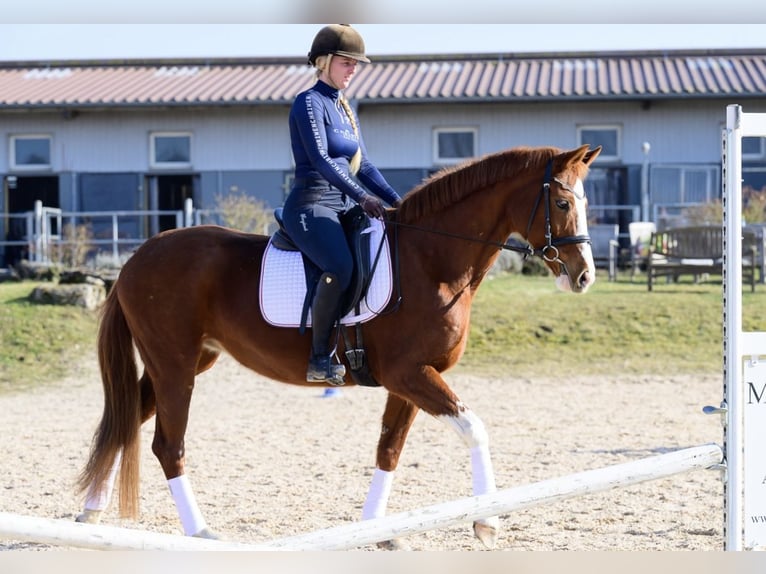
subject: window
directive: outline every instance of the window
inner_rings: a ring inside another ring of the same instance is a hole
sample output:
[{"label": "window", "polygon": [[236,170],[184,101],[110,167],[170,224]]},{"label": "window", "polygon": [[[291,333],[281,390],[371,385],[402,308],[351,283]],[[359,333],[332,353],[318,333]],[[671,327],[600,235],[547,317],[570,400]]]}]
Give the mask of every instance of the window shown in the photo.
[{"label": "window", "polygon": [[621,159],[621,127],[605,125],[603,126],[581,126],[577,128],[579,145],[583,145],[587,144],[593,147],[602,146],[602,150],[596,161],[616,161]]},{"label": "window", "polygon": [[434,136],[434,141],[433,145],[434,153],[434,163],[441,164],[457,163],[472,158],[476,156],[476,150],[477,128],[435,128],[433,132]]},{"label": "window", "polygon": [[742,155],[743,159],[762,159],[766,153],[766,138],[762,137],[742,137]]},{"label": "window", "polygon": [[51,168],[51,143],[52,137],[48,135],[18,135],[10,137],[10,167],[14,170],[46,170]]},{"label": "window", "polygon": [[674,220],[681,220],[685,207],[708,203],[721,198],[721,179],[719,165],[675,165],[669,164],[652,166],[650,173],[650,195],[654,216],[652,220],[664,226],[671,225]]},{"label": "window", "polygon": [[178,168],[191,167],[191,133],[153,133],[150,137],[150,166],[157,168]]}]

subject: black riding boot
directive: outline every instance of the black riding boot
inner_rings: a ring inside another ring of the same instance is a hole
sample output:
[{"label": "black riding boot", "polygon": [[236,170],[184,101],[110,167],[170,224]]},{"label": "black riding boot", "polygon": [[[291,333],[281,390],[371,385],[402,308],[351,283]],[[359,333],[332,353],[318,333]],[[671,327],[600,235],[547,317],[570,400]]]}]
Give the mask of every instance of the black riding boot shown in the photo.
[{"label": "black riding boot", "polygon": [[320,278],[311,306],[312,316],[312,351],[308,366],[307,377],[307,382],[327,382],[333,385],[343,385],[346,371],[342,364],[334,363],[331,356],[331,348],[330,339],[332,330],[339,315],[342,293],[336,277],[329,273],[324,273]]}]

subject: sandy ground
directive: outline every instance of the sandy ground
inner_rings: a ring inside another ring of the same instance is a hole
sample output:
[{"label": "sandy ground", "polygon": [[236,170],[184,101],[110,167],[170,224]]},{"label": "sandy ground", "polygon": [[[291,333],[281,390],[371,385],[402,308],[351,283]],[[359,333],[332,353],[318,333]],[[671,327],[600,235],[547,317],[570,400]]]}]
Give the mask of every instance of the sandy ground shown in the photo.
[{"label": "sandy ground", "polygon": [[[375,447],[385,396],[383,389],[345,388],[339,397],[323,398],[323,389],[290,387],[265,380],[226,358],[197,381],[187,438],[187,470],[208,525],[230,540],[255,543],[358,521],[375,462]],[[484,379],[458,374],[446,375],[456,392],[481,416],[489,430],[498,488],[503,489],[656,455],[675,449],[722,441],[720,419],[702,414],[703,405],[721,403],[721,376],[622,377],[617,373],[612,377],[588,378],[573,376],[532,380],[513,378]],[[719,471],[700,470],[646,483],[544,505],[503,515],[497,550],[722,550],[722,483]],[[0,395],[0,511],[72,521],[81,508],[73,484],[85,460],[91,436],[100,415],[102,396],[95,364],[79,364],[73,378],[32,391]],[[471,495],[469,454],[456,435],[440,422],[420,413],[400,463],[388,511],[396,513]],[[104,515],[104,524],[175,534],[182,532],[159,465],[150,452],[153,424],[144,426],[140,521],[121,520],[113,506]],[[483,550],[482,544],[473,537],[470,523],[407,537],[413,550]],[[50,546],[0,540],[0,550],[41,550]]]}]

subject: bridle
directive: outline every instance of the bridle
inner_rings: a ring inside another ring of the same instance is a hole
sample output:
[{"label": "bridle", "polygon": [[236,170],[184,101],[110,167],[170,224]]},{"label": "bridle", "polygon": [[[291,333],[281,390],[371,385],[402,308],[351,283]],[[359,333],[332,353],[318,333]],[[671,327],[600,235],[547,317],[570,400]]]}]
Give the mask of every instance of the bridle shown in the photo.
[{"label": "bridle", "polygon": [[559,246],[586,243],[591,243],[590,235],[576,235],[553,238],[551,228],[550,205],[550,182],[554,181],[570,192],[576,193],[568,184],[552,176],[553,158],[547,163],[542,188],[537,197],[528,222],[526,236],[528,238],[541,201],[544,205],[545,221],[545,234],[546,244],[541,248],[535,248],[529,243],[522,243],[512,238],[505,242],[499,242],[433,229],[424,228],[419,226],[401,223],[395,220],[388,220],[385,224],[393,224],[396,228],[404,227],[464,240],[494,246],[504,250],[508,250],[522,253],[526,257],[532,255],[538,256],[547,262],[557,262],[566,273],[566,266],[559,256]]},{"label": "bridle", "polygon": [[558,262],[565,270],[566,266],[559,257],[559,251],[558,246],[585,243],[591,243],[591,239],[589,235],[576,235],[560,237],[554,239],[552,235],[550,213],[550,180],[554,181],[567,190],[574,194],[575,192],[569,185],[557,178],[552,176],[552,170],[553,160],[549,160],[546,169],[542,189],[536,200],[529,219],[525,237],[528,237],[540,203],[542,198],[544,204],[545,214],[545,231],[546,245],[540,249],[533,250],[534,254],[539,256],[547,262]]},{"label": "bridle", "polygon": [[[407,228],[477,243],[494,246],[500,249],[522,253],[526,257],[533,255],[541,257],[544,261],[558,263],[561,269],[561,273],[568,275],[568,271],[565,264],[559,257],[559,246],[591,242],[590,235],[576,235],[553,238],[551,228],[550,205],[550,182],[554,181],[576,195],[575,191],[566,183],[552,176],[553,158],[546,164],[543,186],[537,197],[529,219],[526,234],[527,238],[539,207],[542,200],[545,207],[545,232],[546,244],[541,248],[534,248],[529,242],[523,243],[512,238],[505,242],[499,242],[442,231],[399,222],[394,219],[385,219],[385,225],[394,225],[394,262],[397,287],[397,296],[394,303],[383,313],[388,314],[397,310],[402,300],[399,267],[399,243],[398,232],[399,228]],[[376,266],[378,257],[375,258]]]}]

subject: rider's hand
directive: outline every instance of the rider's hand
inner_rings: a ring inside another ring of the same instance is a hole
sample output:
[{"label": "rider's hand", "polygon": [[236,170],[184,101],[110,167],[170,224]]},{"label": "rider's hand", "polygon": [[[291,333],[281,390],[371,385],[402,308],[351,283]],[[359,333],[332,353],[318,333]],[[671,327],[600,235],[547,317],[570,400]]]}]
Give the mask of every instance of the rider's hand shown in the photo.
[{"label": "rider's hand", "polygon": [[366,194],[360,199],[359,203],[367,215],[373,218],[382,219],[385,214],[385,208],[381,201],[377,197],[367,194]]}]

